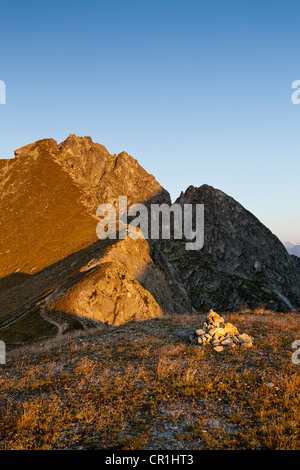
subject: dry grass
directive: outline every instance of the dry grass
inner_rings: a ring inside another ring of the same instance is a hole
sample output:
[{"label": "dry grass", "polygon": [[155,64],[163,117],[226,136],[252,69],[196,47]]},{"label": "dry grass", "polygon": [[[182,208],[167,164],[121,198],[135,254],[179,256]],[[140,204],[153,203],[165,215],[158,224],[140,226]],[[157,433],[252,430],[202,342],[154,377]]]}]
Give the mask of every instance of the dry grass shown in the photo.
[{"label": "dry grass", "polygon": [[[1,366],[0,431],[0,449],[245,449],[300,449],[300,367],[291,362],[293,340],[300,339],[299,314],[277,314],[265,311],[245,314],[224,314],[226,321],[235,324],[240,332],[245,332],[254,337],[254,346],[251,350],[231,349],[218,354],[208,346],[202,347],[188,343],[189,333],[201,323],[202,315],[168,315],[161,319],[78,332],[61,338],[10,352],[8,365]],[[267,386],[272,381],[273,387]]]}]

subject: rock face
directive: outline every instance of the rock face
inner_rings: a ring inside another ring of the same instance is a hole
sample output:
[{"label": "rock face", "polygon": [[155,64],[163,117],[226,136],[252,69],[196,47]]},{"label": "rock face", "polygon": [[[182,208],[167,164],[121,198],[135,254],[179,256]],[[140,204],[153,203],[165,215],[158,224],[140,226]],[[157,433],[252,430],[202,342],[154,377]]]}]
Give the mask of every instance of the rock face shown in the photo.
[{"label": "rock face", "polygon": [[144,239],[133,240],[129,238],[118,242],[101,252],[80,269],[82,276],[76,279],[61,285],[47,303],[47,309],[54,313],[63,312],[114,325],[118,325],[133,320],[141,320],[163,316],[162,305],[165,310],[174,311],[181,311],[185,303],[185,296],[173,295],[170,289],[168,277],[155,264],[150,256],[149,243]]},{"label": "rock face", "polygon": [[166,261],[171,266],[186,290],[193,305],[196,309],[208,309],[213,308],[223,311],[238,310],[246,302],[250,308],[254,308],[260,303],[271,309],[285,311],[300,305],[300,275],[299,264],[289,255],[281,242],[253,215],[232,198],[208,185],[204,185],[198,188],[191,186],[175,202],[181,205],[186,204],[205,204],[205,237],[204,247],[198,251],[186,251],[182,241],[173,240],[169,243],[160,243],[160,249]]},{"label": "rock face", "polygon": [[55,160],[84,192],[84,203],[89,209],[92,216],[94,216],[98,205],[104,203],[109,203],[118,206],[118,200],[120,195],[126,195],[128,199],[128,205],[139,203],[169,202],[170,198],[169,193],[156,181],[155,177],[144,170],[135,159],[130,156],[125,152],[113,156],[109,154],[105,147],[92,141],[91,137],[77,137],[71,134],[65,141],[57,146],[58,150],[54,155]]},{"label": "rock face", "polygon": [[[113,325],[119,325],[128,321],[145,319],[159,317],[163,315],[162,310],[149,291],[142,287],[138,280],[138,272],[131,268],[129,270],[126,262],[133,261],[128,252],[128,258],[123,263],[121,257],[114,257],[114,251],[122,252],[123,246],[128,241],[125,240],[108,249],[108,253],[104,253],[93,269],[88,269],[89,272],[81,279],[72,283],[66,290],[64,285],[60,286],[60,289],[56,291],[54,299],[47,303],[47,309],[49,312],[64,313],[70,314]],[[144,258],[146,246],[140,248],[140,255],[139,264],[142,268],[147,269],[147,264],[151,259],[145,260]],[[143,267],[143,261],[146,261],[146,265]]]}]

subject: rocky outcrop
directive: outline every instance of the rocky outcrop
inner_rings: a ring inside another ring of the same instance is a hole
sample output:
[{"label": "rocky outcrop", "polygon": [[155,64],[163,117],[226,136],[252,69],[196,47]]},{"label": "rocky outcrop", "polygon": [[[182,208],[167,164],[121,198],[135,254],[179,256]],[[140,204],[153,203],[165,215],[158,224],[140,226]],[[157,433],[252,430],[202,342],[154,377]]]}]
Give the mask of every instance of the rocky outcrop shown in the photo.
[{"label": "rocky outcrop", "polygon": [[163,312],[162,308],[166,311],[187,311],[190,307],[184,295],[180,295],[180,290],[176,295],[172,295],[169,283],[170,281],[163,271],[154,263],[149,253],[149,243],[144,239],[133,240],[129,238],[119,241],[106,249],[96,257],[80,268],[81,277],[76,280],[72,280],[60,286],[47,304],[47,310],[54,312],[61,312],[83,317],[109,324],[116,325],[134,320],[140,320],[162,316]]},{"label": "rocky outcrop", "polygon": [[80,271],[85,274],[82,278],[68,286],[63,285],[56,291],[55,296],[47,306],[47,310],[71,314],[113,325],[118,325],[130,321],[158,317],[163,315],[162,310],[149,291],[142,286],[137,279],[153,264],[149,254],[149,247],[146,240],[133,240],[129,238],[119,242],[108,248],[97,258],[92,259],[87,265],[82,267]]},{"label": "rocky outcrop", "polygon": [[186,251],[184,243],[180,240],[173,240],[169,243],[161,242],[159,248],[167,263],[172,267],[188,294],[193,306],[197,309],[208,309],[212,308],[223,311],[238,310],[246,302],[251,309],[263,304],[270,309],[286,311],[300,306],[300,271],[297,264],[276,236],[269,230],[252,214],[244,208],[236,201],[221,191],[207,185],[196,188],[191,185],[175,202],[181,205],[188,204],[205,204],[205,214],[204,247],[198,251]]}]

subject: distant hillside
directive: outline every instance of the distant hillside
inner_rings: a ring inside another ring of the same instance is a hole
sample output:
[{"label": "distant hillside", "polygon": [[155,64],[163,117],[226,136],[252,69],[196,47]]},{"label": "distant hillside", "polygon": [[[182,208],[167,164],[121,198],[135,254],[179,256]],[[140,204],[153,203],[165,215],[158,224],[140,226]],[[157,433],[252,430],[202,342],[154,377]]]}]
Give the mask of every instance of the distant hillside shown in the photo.
[{"label": "distant hillside", "polygon": [[290,255],[294,255],[298,257],[300,257],[300,243],[296,243],[287,241],[287,242],[284,243],[284,247],[285,246],[287,250]]}]

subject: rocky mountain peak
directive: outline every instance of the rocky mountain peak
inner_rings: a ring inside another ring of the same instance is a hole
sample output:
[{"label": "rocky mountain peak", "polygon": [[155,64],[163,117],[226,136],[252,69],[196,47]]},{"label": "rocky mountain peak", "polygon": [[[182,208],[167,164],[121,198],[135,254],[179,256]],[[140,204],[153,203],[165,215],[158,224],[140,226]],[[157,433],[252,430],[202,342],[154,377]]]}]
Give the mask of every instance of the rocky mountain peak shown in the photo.
[{"label": "rocky mountain peak", "polygon": [[[67,324],[81,327],[85,320],[116,324],[135,319],[144,319],[159,316],[165,311],[188,311],[192,308],[185,293],[167,267],[151,256],[149,242],[120,241],[116,240],[102,241],[97,238],[96,229],[98,221],[96,210],[99,204],[106,203],[117,205],[119,196],[127,196],[129,204],[168,201],[169,195],[154,178],[143,169],[136,160],[124,151],[117,156],[109,154],[105,147],[92,141],[91,137],[79,137],[71,135],[59,145],[54,139],[44,139],[15,150],[15,159],[0,162],[0,327],[5,338],[9,338],[22,323],[21,341],[33,340],[51,332],[48,322],[57,315],[64,315]],[[36,323],[35,332],[30,334],[32,317]],[[111,253],[104,250],[115,243],[115,248]],[[78,315],[79,320],[74,322],[72,315]]]},{"label": "rocky mountain peak", "polygon": [[[127,151],[112,156],[104,146],[93,142],[91,137],[79,137],[72,134],[59,144],[53,139],[43,139],[16,150],[14,160],[0,160],[0,327],[4,336],[10,337],[17,331],[23,341],[48,336],[50,322],[53,326],[61,316],[71,328],[85,325],[85,321],[118,324],[131,320],[154,318],[165,312],[184,313],[192,310],[211,309],[222,311],[238,310],[244,302],[251,308],[263,304],[273,310],[287,310],[300,307],[300,259],[289,255],[281,242],[257,218],[231,197],[210,185],[189,186],[175,202],[179,204],[204,204],[204,248],[188,252],[181,240],[99,240],[96,235],[97,218],[96,209],[100,204],[109,203],[118,206],[119,196],[127,196],[128,205],[139,203],[171,204],[169,193]],[[32,335],[28,333],[32,327],[32,322],[37,322]]]},{"label": "rocky mountain peak", "polygon": [[181,280],[195,308],[213,308],[221,310],[234,309],[239,309],[242,302],[252,305],[263,303],[274,309],[289,309],[300,304],[300,273],[298,265],[288,253],[278,238],[253,215],[234,199],[223,192],[208,185],[203,185],[197,188],[191,185],[175,202],[179,204],[204,204],[205,210],[204,246],[201,251],[185,252],[182,244],[173,239],[169,245],[160,245],[167,261],[173,268]]},{"label": "rocky mountain peak", "polygon": [[42,139],[33,143],[29,144],[26,145],[14,151],[15,159],[29,157],[34,155],[35,157],[39,156],[44,150],[48,153],[54,153],[58,151],[58,146],[56,140],[52,139],[53,138],[50,138],[46,139]]},{"label": "rocky mountain peak", "polygon": [[108,150],[102,145],[97,143],[94,143],[91,137],[87,136],[81,137],[74,134],[70,134],[63,142],[61,142],[58,146],[61,151],[65,151],[69,150],[73,152],[78,154],[78,152],[87,151],[91,150],[95,148],[102,153],[109,154]]}]

